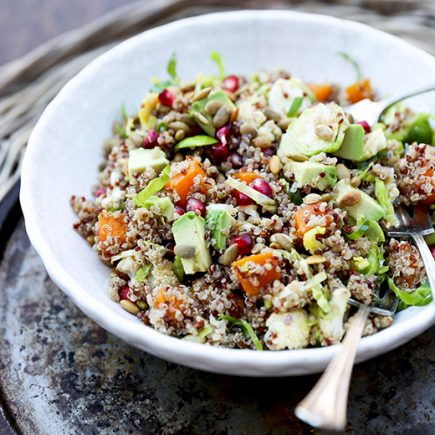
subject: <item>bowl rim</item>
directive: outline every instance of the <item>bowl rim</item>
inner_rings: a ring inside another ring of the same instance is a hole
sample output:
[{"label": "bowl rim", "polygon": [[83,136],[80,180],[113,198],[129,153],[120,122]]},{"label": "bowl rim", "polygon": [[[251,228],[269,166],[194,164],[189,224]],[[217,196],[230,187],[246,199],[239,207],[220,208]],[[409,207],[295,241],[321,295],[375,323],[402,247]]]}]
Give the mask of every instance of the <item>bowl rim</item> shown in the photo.
[{"label": "bowl rim", "polygon": [[[50,277],[74,302],[85,314],[108,331],[135,346],[143,350],[178,363],[216,372],[244,374],[239,371],[243,368],[248,376],[282,376],[286,366],[288,375],[319,372],[324,367],[338,350],[339,345],[317,348],[260,352],[248,349],[233,349],[190,342],[166,335],[145,325],[135,328],[131,319],[125,318],[105,305],[100,304],[97,297],[85,291],[70,271],[64,268],[45,240],[37,218],[37,205],[33,200],[32,190],[33,182],[37,177],[32,161],[39,148],[43,145],[39,138],[62,101],[68,99],[80,85],[82,81],[89,80],[99,68],[129,47],[139,43],[143,44],[168,30],[174,30],[200,22],[204,24],[218,20],[227,20],[253,19],[270,21],[277,18],[309,22],[325,23],[347,29],[369,32],[384,40],[393,42],[404,51],[412,51],[413,56],[420,56],[425,63],[432,63],[435,71],[435,58],[422,50],[394,36],[360,23],[324,15],[284,10],[239,10],[241,11],[218,12],[182,19],[145,31],[118,44],[89,63],[76,75],[68,81],[44,111],[31,134],[22,164],[22,174],[20,198],[27,233],[32,244],[40,256]],[[362,339],[358,345],[357,362],[363,361],[377,355],[381,346],[383,353],[395,348],[421,333],[435,322],[435,304],[432,303],[419,311],[417,315]]]}]

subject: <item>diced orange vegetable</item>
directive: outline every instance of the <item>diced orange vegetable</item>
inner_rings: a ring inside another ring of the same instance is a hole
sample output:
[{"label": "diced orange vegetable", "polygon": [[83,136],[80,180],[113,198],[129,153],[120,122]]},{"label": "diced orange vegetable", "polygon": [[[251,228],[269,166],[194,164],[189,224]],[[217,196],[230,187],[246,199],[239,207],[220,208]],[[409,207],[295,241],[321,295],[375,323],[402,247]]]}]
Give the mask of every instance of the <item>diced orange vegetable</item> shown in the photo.
[{"label": "diced orange vegetable", "polygon": [[175,319],[175,310],[179,309],[182,301],[178,299],[175,295],[168,295],[167,292],[162,289],[160,289],[155,299],[153,304],[155,308],[159,308],[162,304],[166,304],[168,307],[166,312],[167,316],[171,319]]},{"label": "diced orange vegetable", "polygon": [[366,98],[373,99],[374,96],[370,81],[369,79],[361,79],[346,88],[347,97],[351,104],[356,103]]},{"label": "diced orange vegetable", "polygon": [[122,213],[120,213],[116,216],[106,211],[104,211],[99,214],[98,219],[99,226],[98,227],[98,236],[100,240],[104,242],[108,237],[117,237],[121,243],[125,242],[126,238],[127,228],[127,224],[125,221],[125,215]]},{"label": "diced orange vegetable", "polygon": [[329,214],[329,210],[322,211],[319,207],[320,203],[315,203],[313,204],[305,204],[296,211],[294,215],[295,225],[296,231],[298,236],[302,238],[306,232],[315,227],[321,225],[310,225],[309,222],[313,215],[321,215],[325,216],[326,226],[330,225],[333,221],[333,217]]},{"label": "diced orange vegetable", "polygon": [[[281,278],[281,273],[275,269],[279,261],[275,258],[274,259],[272,252],[266,252],[245,257],[233,263],[232,266],[239,281],[243,289],[248,296],[254,296],[259,294],[262,288],[263,288],[269,283]],[[245,271],[243,266],[249,262],[252,262],[258,265],[265,266],[263,274],[254,274],[251,270]]]},{"label": "diced orange vegetable", "polygon": [[234,173],[233,177],[245,182],[249,185],[252,181],[258,178],[262,178],[261,177],[259,174],[250,172],[242,172],[238,173]]},{"label": "diced orange vegetable", "polygon": [[180,164],[186,165],[181,171],[174,174],[170,178],[167,184],[167,189],[174,191],[178,194],[180,198],[179,202],[180,206],[185,207],[187,202],[187,198],[189,193],[193,186],[195,177],[206,178],[206,173],[202,168],[200,163],[196,160],[190,157],[188,157],[185,161]]},{"label": "diced orange vegetable", "polygon": [[309,84],[309,87],[312,91],[319,102],[324,102],[329,100],[333,93],[333,86],[330,84]]}]

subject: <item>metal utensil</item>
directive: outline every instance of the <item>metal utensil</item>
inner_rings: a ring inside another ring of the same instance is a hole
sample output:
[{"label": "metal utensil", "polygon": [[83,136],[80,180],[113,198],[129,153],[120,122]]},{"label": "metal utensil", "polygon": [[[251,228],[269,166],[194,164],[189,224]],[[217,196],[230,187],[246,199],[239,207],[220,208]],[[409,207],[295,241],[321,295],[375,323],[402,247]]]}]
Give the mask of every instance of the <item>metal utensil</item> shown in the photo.
[{"label": "metal utensil", "polygon": [[[354,317],[338,352],[332,360],[319,380],[310,392],[297,406],[295,410],[296,416],[312,426],[330,430],[344,430],[347,419],[347,400],[350,380],[358,344],[368,316],[370,312],[386,316],[394,315],[398,304],[398,299],[388,290],[379,307],[372,307],[353,300],[351,304],[359,307]],[[389,299],[391,301],[389,306],[385,305]]]},{"label": "metal utensil", "polygon": [[[346,425],[347,403],[349,384],[358,344],[368,316],[371,311],[381,315],[391,315],[397,309],[398,298],[393,298],[390,307],[370,307],[352,300],[351,305],[359,305],[358,311],[353,320],[348,330],[339,352],[334,357],[317,383],[308,395],[300,402],[294,411],[297,417],[313,426],[335,430],[344,430]],[[433,296],[435,301],[435,261],[423,237],[434,232],[428,211],[423,207],[417,207],[410,213],[401,205],[396,211],[399,221],[399,226],[387,230],[387,234],[392,237],[411,237],[415,242],[421,254],[426,270]]]},{"label": "metal utensil", "polygon": [[368,99],[364,99],[359,102],[344,108],[345,112],[351,114],[355,119],[360,121],[364,120],[372,127],[386,110],[394,104],[411,97],[435,90],[435,83],[416,90],[398,95],[378,101],[372,101]]}]

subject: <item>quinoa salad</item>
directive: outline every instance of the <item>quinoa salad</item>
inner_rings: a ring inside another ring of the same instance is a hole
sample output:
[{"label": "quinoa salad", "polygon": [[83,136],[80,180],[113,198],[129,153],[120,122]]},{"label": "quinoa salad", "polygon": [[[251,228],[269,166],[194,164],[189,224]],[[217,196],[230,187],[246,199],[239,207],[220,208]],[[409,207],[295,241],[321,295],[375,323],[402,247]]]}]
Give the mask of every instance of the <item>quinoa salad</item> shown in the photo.
[{"label": "quinoa salad", "polygon": [[[396,224],[395,207],[400,204],[409,206],[426,205],[434,216],[435,188],[435,151],[431,114],[414,112],[402,104],[391,107],[375,127],[346,113],[345,107],[366,98],[376,99],[370,80],[361,76],[356,62],[348,58],[358,73],[355,83],[308,83],[286,71],[254,73],[251,77],[226,74],[220,54],[213,52],[210,57],[217,65],[216,75],[198,74],[194,80],[183,81],[177,76],[175,54],[169,60],[166,80],[155,80],[136,112],[130,113],[123,108],[103,149],[104,159],[99,167],[98,183],[92,190],[92,199],[72,195],[71,204],[78,218],[74,226],[101,259],[112,268],[108,286],[109,296],[142,322],[164,334],[209,345],[260,350],[298,349],[340,343],[356,311],[349,299],[373,306],[389,288],[399,299],[399,311],[413,305],[427,305],[432,299],[420,253],[411,242],[387,237],[384,227]],[[364,332],[365,336],[392,325],[393,317],[370,314]],[[426,241],[435,246],[433,234]]]}]

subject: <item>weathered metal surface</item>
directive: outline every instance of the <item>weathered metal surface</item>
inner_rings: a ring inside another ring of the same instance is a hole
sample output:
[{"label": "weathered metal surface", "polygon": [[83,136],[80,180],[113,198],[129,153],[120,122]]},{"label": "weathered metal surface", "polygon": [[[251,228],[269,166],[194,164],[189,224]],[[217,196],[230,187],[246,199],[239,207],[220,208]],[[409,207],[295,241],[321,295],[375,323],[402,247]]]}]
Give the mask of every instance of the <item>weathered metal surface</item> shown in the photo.
[{"label": "weathered metal surface", "polygon": [[[31,247],[21,223],[10,241],[0,273],[0,391],[17,428],[25,434],[176,433],[285,434],[316,433],[294,417],[293,408],[315,382],[317,376],[277,379],[243,378],[210,374],[171,364],[141,352],[106,332],[82,314],[49,279],[39,257]],[[350,392],[348,433],[424,434],[435,433],[433,406],[434,392],[433,388],[435,353],[435,328],[398,350],[356,367]]]}]

